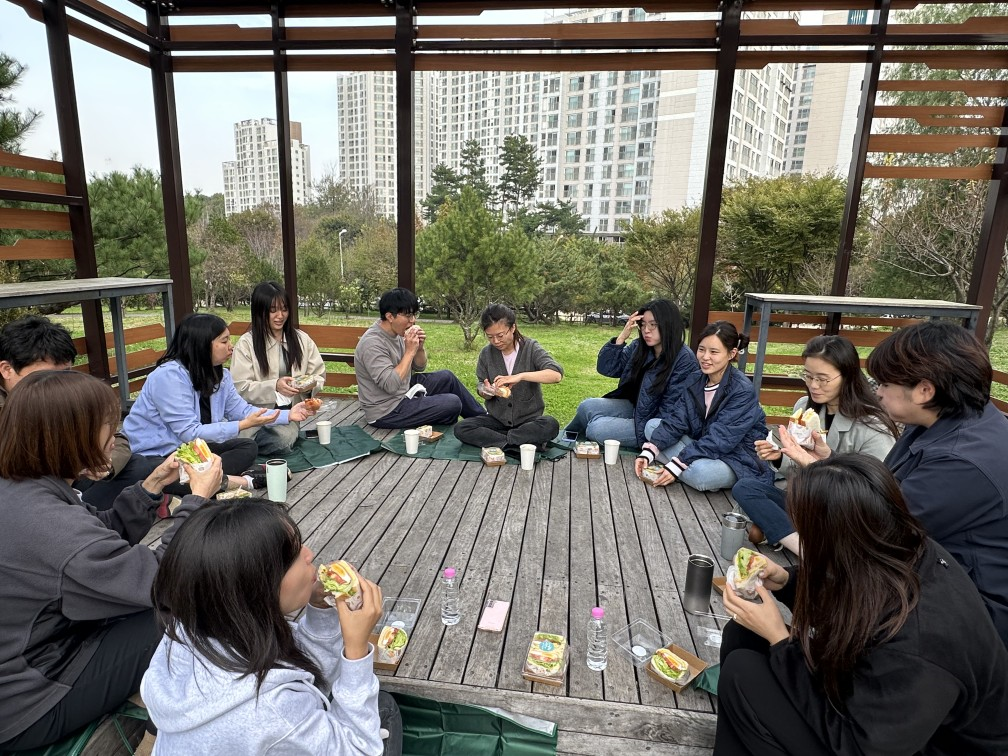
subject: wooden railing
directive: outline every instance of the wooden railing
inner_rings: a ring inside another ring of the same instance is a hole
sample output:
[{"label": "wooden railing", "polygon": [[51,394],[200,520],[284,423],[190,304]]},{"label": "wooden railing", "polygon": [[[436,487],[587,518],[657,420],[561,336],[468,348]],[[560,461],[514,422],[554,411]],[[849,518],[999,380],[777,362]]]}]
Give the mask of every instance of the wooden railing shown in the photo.
[{"label": "wooden railing", "polygon": [[[154,370],[156,361],[166,352],[164,348],[146,347],[127,352],[126,358],[128,387],[131,394],[140,391],[148,374]],[[165,333],[163,324],[153,324],[124,329],[123,333],[127,347],[150,341],[164,342]],[[73,369],[86,372],[90,370],[87,358],[85,339],[81,337],[73,340],[79,355],[83,355],[83,361],[76,363]],[[114,358],[108,358],[108,372],[111,377],[110,381],[113,386],[117,386],[120,382]],[[113,333],[105,333],[105,349],[114,349]]]}]

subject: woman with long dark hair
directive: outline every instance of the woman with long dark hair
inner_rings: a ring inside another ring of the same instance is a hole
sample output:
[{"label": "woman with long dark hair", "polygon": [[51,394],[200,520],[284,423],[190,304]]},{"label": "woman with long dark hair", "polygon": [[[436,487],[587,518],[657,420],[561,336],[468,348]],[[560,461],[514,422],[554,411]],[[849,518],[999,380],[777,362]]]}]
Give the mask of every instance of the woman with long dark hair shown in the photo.
[{"label": "woman with long dark hair", "polygon": [[[602,397],[583,400],[567,428],[600,443],[608,439],[620,440],[621,446],[639,449],[645,442],[645,426],[652,418],[670,416],[683,393],[685,386],[699,375],[697,360],[691,350],[684,347],[685,329],[678,307],[667,298],[649,301],[631,315],[620,334],[605,344],[599,352],[597,369],[600,374],[620,379],[617,388]],[[627,342],[636,329],[638,338]]]},{"label": "woman with long dark hair", "polygon": [[[796,402],[794,411],[815,410],[825,434],[814,434],[815,448],[810,451],[797,444],[782,426],[779,430],[781,444],[779,448],[766,439],[755,441],[755,447],[759,457],[777,467],[780,478],[790,475],[795,469],[831,455],[856,452],[884,460],[899,434],[897,426],[883,409],[860,366],[860,358],[852,342],[839,335],[816,336],[806,344],[802,354],[804,361],[803,377],[807,395]],[[799,538],[786,514],[784,491],[770,484],[750,479],[742,479],[732,488],[732,495],[754,524],[749,537],[759,544],[765,538],[774,544],[780,544],[796,554],[800,553]]]},{"label": "woman with long dark hair", "polygon": [[683,399],[668,416],[657,417],[646,424],[645,434],[648,439],[635,463],[636,474],[641,477],[646,466],[658,462],[665,467],[653,484],[662,487],[678,479],[697,490],[716,490],[731,487],[736,481],[749,478],[771,482],[772,474],[769,465],[758,457],[754,449],[754,440],[766,437],[765,416],[750,380],[733,365],[738,353],[746,348],[749,338],[739,334],[732,322],[718,321],[707,325],[701,332],[696,355],[701,375],[686,387]]},{"label": "woman with long dark hair", "polygon": [[[464,443],[484,447],[488,446],[509,447],[516,450],[522,444],[533,444],[542,448],[559,432],[558,420],[544,413],[545,407],[541,385],[561,382],[564,370],[536,340],[525,337],[517,327],[515,311],[503,304],[490,304],[481,314],[480,325],[489,343],[481,350],[476,367],[477,388],[486,403],[487,414],[463,419],[454,426],[454,435]],[[498,395],[501,388],[509,390],[507,396]]]},{"label": "woman with long dark hair", "polygon": [[303,421],[313,414],[302,401],[288,410],[269,410],[248,404],[236,391],[229,371],[223,367],[233,351],[226,323],[217,315],[203,313],[187,315],[179,325],[166,352],[146,381],[123,424],[123,429],[135,454],[167,457],[183,443],[202,438],[223,461],[223,466],[230,479],[230,486],[265,487],[265,474],[250,468],[259,451],[256,439],[239,437],[241,431],[269,425]]},{"label": "woman with long dark hair", "polygon": [[[270,409],[283,409],[321,390],[325,383],[326,367],[317,346],[305,332],[295,328],[289,315],[292,308],[285,291],[277,282],[262,282],[253,289],[251,297],[251,318],[249,328],[239,339],[234,348],[230,369],[236,390],[249,404]],[[298,437],[299,423],[291,422],[285,425],[277,424],[241,431],[241,437],[255,437],[262,453],[283,452],[290,448]],[[314,383],[309,389],[300,389],[294,385],[294,377],[313,377]]]},{"label": "woman with long dark hair", "polygon": [[104,476],[120,414],[118,394],[102,381],[80,372],[40,370],[24,376],[12,390],[0,418],[0,677],[0,751],[37,749],[53,743],[119,707],[136,689],[160,638],[149,597],[160,558],[181,522],[218,490],[222,475],[220,460],[214,456],[209,469],[200,473],[189,467],[191,494],[174,511],[175,522],[162,536],[156,551],[141,542],[155,520],[165,486],[179,479],[179,464],[172,456],[156,467],[146,478],[123,489],[109,508],[99,511],[84,503],[72,485],[77,478]]},{"label": "woman with long dark hair", "polygon": [[[358,575],[363,605],[352,612],[341,599],[335,609],[326,604],[311,551],[304,545],[298,528],[282,508],[266,502],[214,502],[188,521],[166,552],[150,595],[166,631],[140,687],[143,699],[158,730],[155,752],[184,754],[205,752],[210,745],[219,753],[382,754],[381,728],[389,731],[386,754],[401,753],[401,723],[395,702],[386,694],[380,694],[368,635],[383,612],[381,587]],[[296,624],[286,619],[304,610]]]},{"label": "woman with long dark hair", "polygon": [[[715,756],[746,754],[949,754],[1003,753],[1008,739],[1008,654],[981,599],[967,574],[909,513],[898,483],[881,461],[858,453],[832,456],[796,470],[788,486],[788,512],[802,536],[803,557],[799,565],[785,569],[770,561],[757,592],[762,603],[746,601],[727,588],[723,603],[735,620],[724,627]],[[787,628],[774,597],[792,608],[792,626]]]}]

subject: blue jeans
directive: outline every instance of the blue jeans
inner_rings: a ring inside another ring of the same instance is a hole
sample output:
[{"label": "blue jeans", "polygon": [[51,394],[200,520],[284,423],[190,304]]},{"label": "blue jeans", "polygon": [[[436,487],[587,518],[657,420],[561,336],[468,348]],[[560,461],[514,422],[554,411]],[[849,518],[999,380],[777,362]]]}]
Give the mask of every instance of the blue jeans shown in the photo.
[{"label": "blue jeans", "polygon": [[743,479],[735,484],[732,490],[733,497],[745,513],[764,533],[769,543],[778,543],[786,536],[796,531],[787,514],[785,506],[786,492],[770,484],[754,479]]},{"label": "blue jeans", "polygon": [[575,431],[593,441],[601,443],[608,439],[614,439],[620,442],[621,447],[639,448],[636,433],[634,417],[635,406],[630,402],[622,399],[588,398],[579,404],[574,417],[565,430]]},{"label": "blue jeans", "polygon": [[412,428],[426,424],[455,424],[460,416],[467,418],[486,414],[485,409],[451,371],[444,370],[431,373],[420,373],[412,376],[410,385],[423,384],[427,390],[426,395],[403,399],[392,412],[372,423],[374,427],[386,429]]},{"label": "blue jeans", "polygon": [[[680,481],[700,491],[718,490],[732,487],[737,479],[735,474],[725,462],[718,460],[701,458],[692,461],[679,477]],[[684,435],[672,447],[660,451],[657,460],[660,464],[665,464],[675,457],[694,440],[688,436]],[[661,422],[661,418],[654,418],[645,424],[645,436],[649,439]]]}]

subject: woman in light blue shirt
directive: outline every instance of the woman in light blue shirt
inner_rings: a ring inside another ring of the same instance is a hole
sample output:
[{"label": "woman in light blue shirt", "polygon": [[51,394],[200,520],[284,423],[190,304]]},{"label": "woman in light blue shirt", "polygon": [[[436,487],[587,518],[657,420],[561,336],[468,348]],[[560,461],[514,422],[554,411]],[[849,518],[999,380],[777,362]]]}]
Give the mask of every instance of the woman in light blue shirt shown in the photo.
[{"label": "woman in light blue shirt", "polygon": [[202,438],[214,452],[222,458],[224,472],[230,477],[231,488],[246,484],[262,488],[264,475],[249,469],[259,452],[255,439],[238,437],[240,431],[276,423],[302,422],[313,414],[302,401],[288,410],[270,410],[256,407],[246,402],[236,391],[229,371],[222,366],[230,359],[233,350],[226,322],[215,314],[190,314],[180,324],[166,352],[148,377],[122,428],[135,454],[167,457],[183,443]]}]

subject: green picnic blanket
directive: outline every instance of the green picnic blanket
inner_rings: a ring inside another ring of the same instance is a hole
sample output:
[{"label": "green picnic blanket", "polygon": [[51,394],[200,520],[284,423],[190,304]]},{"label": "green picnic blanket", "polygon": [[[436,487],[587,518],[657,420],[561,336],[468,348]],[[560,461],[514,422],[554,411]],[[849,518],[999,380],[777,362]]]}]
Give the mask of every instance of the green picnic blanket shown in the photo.
[{"label": "green picnic blanket", "polygon": [[315,439],[308,439],[301,435],[287,454],[277,454],[259,457],[258,462],[263,463],[268,459],[279,458],[286,459],[290,472],[297,472],[339,464],[374,452],[381,448],[381,443],[357,426],[332,426],[331,431],[331,443],[327,446],[323,446]]},{"label": "green picnic blanket", "polygon": [[[433,428],[445,434],[435,443],[420,443],[418,453],[410,456],[421,458],[446,459],[468,461],[482,461],[481,448],[460,442],[454,435],[453,426],[438,426]],[[566,445],[559,445],[551,443],[545,452],[537,452],[535,461],[560,459],[570,451]],[[388,438],[381,444],[382,448],[400,455],[406,455],[404,438],[401,432]],[[520,464],[520,459],[507,457],[508,464]]]}]

